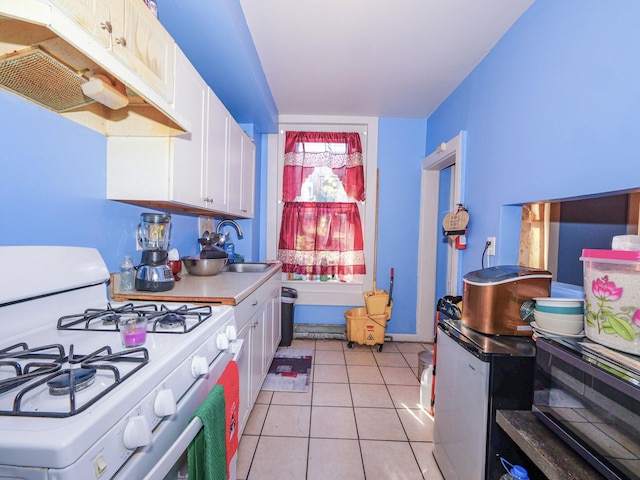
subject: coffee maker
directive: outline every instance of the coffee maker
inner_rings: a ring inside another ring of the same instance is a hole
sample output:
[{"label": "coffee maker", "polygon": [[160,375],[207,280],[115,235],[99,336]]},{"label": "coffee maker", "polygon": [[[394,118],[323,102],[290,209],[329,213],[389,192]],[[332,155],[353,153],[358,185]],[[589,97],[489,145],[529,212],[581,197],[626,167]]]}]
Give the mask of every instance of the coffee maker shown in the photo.
[{"label": "coffee maker", "polygon": [[143,213],[138,228],[138,239],[143,249],[141,263],[136,269],[135,286],[136,290],[159,292],[171,290],[175,285],[175,280],[171,268],[168,264],[168,252],[170,232],[170,215],[158,213]]}]

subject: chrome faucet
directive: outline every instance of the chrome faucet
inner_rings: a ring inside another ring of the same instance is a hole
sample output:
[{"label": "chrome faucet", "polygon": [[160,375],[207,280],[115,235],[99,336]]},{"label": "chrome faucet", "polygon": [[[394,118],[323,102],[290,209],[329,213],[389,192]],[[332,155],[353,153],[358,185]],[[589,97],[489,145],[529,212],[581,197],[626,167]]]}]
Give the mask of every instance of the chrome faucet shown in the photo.
[{"label": "chrome faucet", "polygon": [[[222,226],[226,224],[232,225],[235,229],[236,230],[238,239],[242,239],[243,235],[241,227],[233,220],[229,219],[222,219],[217,225],[215,233],[220,236],[220,231]],[[226,242],[226,238],[229,234],[225,235],[225,240]]]}]

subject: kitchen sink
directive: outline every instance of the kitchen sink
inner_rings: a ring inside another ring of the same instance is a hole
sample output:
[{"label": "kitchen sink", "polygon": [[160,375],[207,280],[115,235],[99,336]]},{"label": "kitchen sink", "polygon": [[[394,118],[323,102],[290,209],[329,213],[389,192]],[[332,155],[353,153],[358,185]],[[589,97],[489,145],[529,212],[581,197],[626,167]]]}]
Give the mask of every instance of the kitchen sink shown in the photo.
[{"label": "kitchen sink", "polygon": [[258,273],[263,272],[269,269],[272,265],[268,263],[233,263],[226,266],[222,271],[224,272],[247,273]]}]

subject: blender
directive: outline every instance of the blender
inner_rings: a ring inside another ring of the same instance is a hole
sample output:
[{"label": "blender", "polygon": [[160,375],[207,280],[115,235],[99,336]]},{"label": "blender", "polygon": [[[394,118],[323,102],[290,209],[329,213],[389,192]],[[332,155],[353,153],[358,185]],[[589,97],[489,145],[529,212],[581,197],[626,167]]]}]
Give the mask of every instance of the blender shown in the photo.
[{"label": "blender", "polygon": [[159,292],[171,290],[175,285],[175,280],[171,268],[168,263],[168,251],[170,232],[170,215],[157,213],[143,213],[138,228],[138,239],[143,248],[141,260],[141,264],[136,268],[135,286],[136,290]]}]

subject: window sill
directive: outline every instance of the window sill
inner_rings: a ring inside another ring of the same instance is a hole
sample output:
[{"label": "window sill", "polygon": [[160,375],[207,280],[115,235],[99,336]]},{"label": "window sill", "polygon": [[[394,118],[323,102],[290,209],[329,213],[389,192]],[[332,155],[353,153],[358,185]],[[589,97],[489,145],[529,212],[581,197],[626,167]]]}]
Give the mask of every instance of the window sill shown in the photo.
[{"label": "window sill", "polygon": [[283,280],[282,285],[288,287],[295,289],[299,294],[295,304],[310,305],[329,305],[352,306],[364,306],[363,285],[361,282],[353,282],[349,283],[339,282],[293,281]]}]

